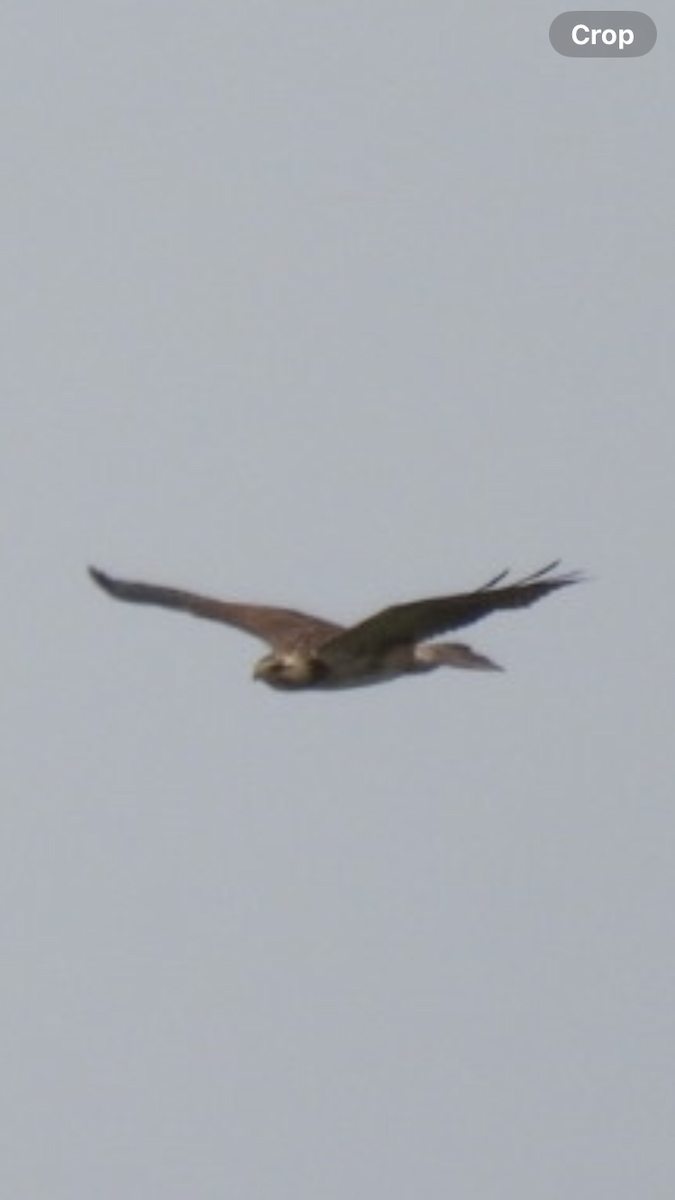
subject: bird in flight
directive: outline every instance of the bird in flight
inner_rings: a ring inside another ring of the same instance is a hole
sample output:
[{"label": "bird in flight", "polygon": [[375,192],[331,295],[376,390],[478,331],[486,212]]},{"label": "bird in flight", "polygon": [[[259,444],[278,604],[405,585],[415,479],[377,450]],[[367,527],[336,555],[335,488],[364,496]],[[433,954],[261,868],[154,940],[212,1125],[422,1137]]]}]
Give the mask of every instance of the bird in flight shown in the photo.
[{"label": "bird in flight", "polygon": [[401,676],[427,673],[443,666],[467,669],[498,671],[503,668],[462,642],[429,641],[438,635],[477,622],[495,611],[528,607],[550,593],[580,581],[579,573],[556,573],[558,560],[527,576],[504,584],[509,571],[504,571],[473,591],[393,605],[348,628],[292,609],[223,601],[164,586],[120,580],[90,566],[90,576],[100,587],[116,599],[179,610],[234,627],[261,639],[271,648],[254,666],[254,677],[281,691],[342,689],[386,682]]}]

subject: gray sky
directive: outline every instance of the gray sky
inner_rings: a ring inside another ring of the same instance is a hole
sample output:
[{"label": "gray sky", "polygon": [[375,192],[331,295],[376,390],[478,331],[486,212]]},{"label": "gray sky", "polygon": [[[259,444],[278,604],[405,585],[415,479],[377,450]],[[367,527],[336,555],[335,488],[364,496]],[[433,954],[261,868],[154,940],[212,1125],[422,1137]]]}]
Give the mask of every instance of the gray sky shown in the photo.
[{"label": "gray sky", "polygon": [[[0,19],[3,287],[3,796],[0,850],[2,1194],[17,1200],[221,1200],[401,1200],[439,1195],[482,1200],[670,1200],[675,1188],[673,690],[673,129],[673,10],[650,6],[660,37],[649,56],[624,61],[563,59],[549,45],[550,4],[345,3],[7,2]],[[449,672],[354,693],[282,697],[249,680],[260,646],[231,630],[110,602],[87,583],[85,566],[354,620],[391,601],[470,587],[505,566],[528,571],[557,556],[592,575],[591,584],[476,627],[471,642],[510,668],[502,677]]]}]

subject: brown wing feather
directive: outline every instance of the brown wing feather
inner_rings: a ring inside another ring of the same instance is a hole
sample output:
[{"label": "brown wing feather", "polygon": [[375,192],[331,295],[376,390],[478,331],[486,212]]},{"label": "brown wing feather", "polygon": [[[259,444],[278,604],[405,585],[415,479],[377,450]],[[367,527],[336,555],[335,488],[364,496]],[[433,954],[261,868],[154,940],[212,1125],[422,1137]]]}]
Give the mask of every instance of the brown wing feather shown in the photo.
[{"label": "brown wing feather", "polygon": [[223,601],[168,587],[116,579],[90,566],[89,574],[100,587],[115,598],[129,602],[153,605],[186,612],[196,616],[229,625],[255,636],[268,643],[274,651],[283,653],[296,649],[311,649],[342,631],[341,626],[314,616],[289,609]]},{"label": "brown wing feather", "polygon": [[472,592],[427,599],[390,607],[337,635],[322,647],[321,658],[329,664],[351,658],[383,653],[395,646],[416,643],[450,630],[454,630],[478,621],[495,611],[527,607],[554,591],[579,581],[580,576],[575,573],[554,576],[550,574],[558,564],[557,560],[529,576],[502,587],[496,586],[508,573],[503,572]]}]

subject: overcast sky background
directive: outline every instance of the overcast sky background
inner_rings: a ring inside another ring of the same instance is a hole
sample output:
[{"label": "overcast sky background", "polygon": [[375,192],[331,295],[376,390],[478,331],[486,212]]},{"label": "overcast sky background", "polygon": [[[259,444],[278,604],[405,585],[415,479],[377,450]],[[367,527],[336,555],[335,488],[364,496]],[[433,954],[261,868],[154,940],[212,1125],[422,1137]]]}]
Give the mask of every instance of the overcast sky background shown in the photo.
[{"label": "overcast sky background", "polygon": [[[15,1200],[400,1200],[441,1195],[474,1200],[670,1200],[675,1191],[673,585],[674,15],[669,4],[650,5],[660,39],[646,58],[579,61],[557,55],[547,40],[553,5],[350,2],[6,2],[0,20],[2,294],[3,800],[0,850],[2,1194]],[[260,645],[232,630],[110,602],[84,576],[88,561],[123,575],[300,608],[349,622],[393,601],[476,586],[505,565],[526,573],[557,556],[592,576],[589,584],[475,627],[468,640],[509,668],[499,676],[451,672],[346,694],[283,696],[249,680]]]}]

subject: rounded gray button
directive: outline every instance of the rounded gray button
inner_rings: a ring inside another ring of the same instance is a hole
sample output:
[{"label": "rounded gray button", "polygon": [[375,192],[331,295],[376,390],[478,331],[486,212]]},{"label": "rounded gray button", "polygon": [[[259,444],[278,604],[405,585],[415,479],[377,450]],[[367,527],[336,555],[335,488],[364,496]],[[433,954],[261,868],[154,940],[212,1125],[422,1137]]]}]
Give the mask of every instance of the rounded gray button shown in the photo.
[{"label": "rounded gray button", "polygon": [[635,57],[644,55],[652,49],[657,39],[656,26],[650,17],[641,12],[600,10],[565,12],[556,17],[550,27],[549,36],[552,45],[559,54],[571,57]]}]

